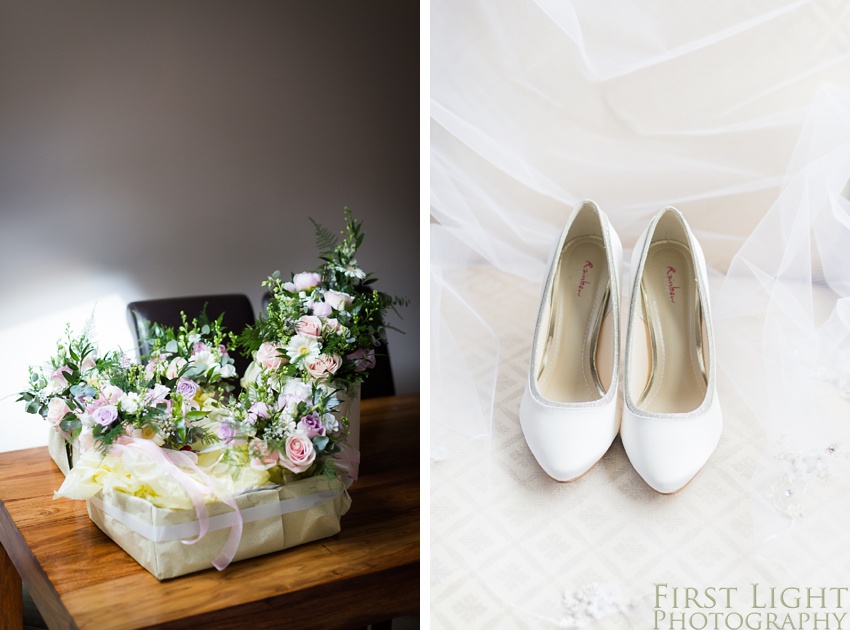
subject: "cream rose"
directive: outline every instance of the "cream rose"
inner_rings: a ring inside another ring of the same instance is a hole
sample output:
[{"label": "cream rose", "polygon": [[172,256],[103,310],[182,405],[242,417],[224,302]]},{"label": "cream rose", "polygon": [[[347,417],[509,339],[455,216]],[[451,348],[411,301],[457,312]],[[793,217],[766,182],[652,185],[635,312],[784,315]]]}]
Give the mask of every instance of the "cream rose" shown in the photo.
[{"label": "cream rose", "polygon": [[341,358],[335,355],[331,355],[321,354],[316,360],[305,364],[306,369],[309,375],[316,379],[329,378],[337,372],[342,362]]}]

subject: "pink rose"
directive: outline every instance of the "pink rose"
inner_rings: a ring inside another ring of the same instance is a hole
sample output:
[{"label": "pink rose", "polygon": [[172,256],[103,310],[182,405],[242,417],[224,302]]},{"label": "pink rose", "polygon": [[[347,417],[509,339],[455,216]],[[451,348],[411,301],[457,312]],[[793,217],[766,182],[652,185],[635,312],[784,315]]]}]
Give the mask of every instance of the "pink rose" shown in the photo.
[{"label": "pink rose", "polygon": [[325,300],[334,310],[343,310],[352,304],[353,300],[352,296],[345,293],[332,290],[325,291]]},{"label": "pink rose", "polygon": [[312,272],[303,272],[295,275],[293,278],[293,282],[294,286],[297,291],[304,291],[316,287],[321,281],[321,277],[318,273]]},{"label": "pink rose", "polygon": [[300,473],[306,471],[312,464],[315,459],[316,454],[312,443],[306,433],[300,431],[296,431],[286,439],[285,452],[286,457],[280,459],[280,465],[295,473]]},{"label": "pink rose", "polygon": [[313,302],[310,306],[312,312],[315,316],[326,317],[332,313],[332,309],[331,305],[326,302],[320,302]]},{"label": "pink rose", "polygon": [[95,366],[95,356],[93,353],[86,356],[82,361],[80,365],[80,373],[93,369]]},{"label": "pink rose", "polygon": [[120,399],[124,396],[125,392],[117,386],[113,385],[108,385],[103,389],[102,393],[102,397],[108,401],[111,405],[117,405]]},{"label": "pink rose", "polygon": [[285,357],[280,356],[279,351],[280,345],[276,343],[264,342],[257,351],[256,359],[259,364],[266,368],[273,369],[277,369],[284,362]]},{"label": "pink rose", "polygon": [[64,375],[64,373],[71,373],[72,371],[67,365],[63,365],[52,373],[50,377],[52,383],[57,390],[64,389],[68,384],[67,380]]},{"label": "pink rose", "polygon": [[339,321],[335,318],[327,318],[325,321],[325,326],[330,330],[336,333],[338,333],[342,330],[342,326]]},{"label": "pink rose", "polygon": [[307,371],[310,376],[316,379],[328,378],[337,372],[342,362],[339,356],[322,354],[315,361],[306,363],[305,366]]},{"label": "pink rose", "polygon": [[147,392],[145,396],[145,403],[150,405],[155,406],[164,402],[171,402],[166,399],[170,393],[170,389],[162,384],[157,384]]},{"label": "pink rose", "polygon": [[269,419],[269,414],[268,405],[264,402],[259,402],[259,401],[252,404],[247,413],[247,420],[252,423],[256,422],[260,418]]},{"label": "pink rose", "polygon": [[58,427],[61,421],[71,410],[63,399],[59,398],[54,398],[49,401],[48,408],[47,419],[53,427],[58,429]]},{"label": "pink rose", "polygon": [[260,470],[267,470],[277,464],[278,460],[278,453],[274,451],[270,451],[265,443],[258,438],[253,438],[249,445],[249,452],[251,457],[250,466],[255,469]]},{"label": "pink rose", "polygon": [[296,332],[303,335],[317,338],[321,336],[322,324],[320,319],[315,316],[302,316],[295,325]]},{"label": "pink rose", "polygon": [[355,362],[355,371],[360,372],[374,368],[376,363],[374,350],[370,349],[368,351],[363,349],[359,349],[345,357],[347,359]]}]

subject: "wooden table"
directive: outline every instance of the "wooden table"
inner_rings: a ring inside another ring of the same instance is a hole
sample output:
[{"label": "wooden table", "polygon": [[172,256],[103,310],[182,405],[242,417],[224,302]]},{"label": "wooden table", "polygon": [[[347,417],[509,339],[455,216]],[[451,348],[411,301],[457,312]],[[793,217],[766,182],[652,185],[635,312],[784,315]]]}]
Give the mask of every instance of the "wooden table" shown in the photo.
[{"label": "wooden table", "polygon": [[86,629],[129,628],[352,628],[417,612],[419,605],[419,395],[363,400],[361,415],[362,461],[359,480],[351,487],[352,507],[343,518],[341,534],[288,550],[235,563],[220,573],[213,569],[160,583],[103,534],[88,518],[84,502],[51,498],[63,479],[43,447],[0,454],[0,628],[21,628],[21,577],[50,628]]}]

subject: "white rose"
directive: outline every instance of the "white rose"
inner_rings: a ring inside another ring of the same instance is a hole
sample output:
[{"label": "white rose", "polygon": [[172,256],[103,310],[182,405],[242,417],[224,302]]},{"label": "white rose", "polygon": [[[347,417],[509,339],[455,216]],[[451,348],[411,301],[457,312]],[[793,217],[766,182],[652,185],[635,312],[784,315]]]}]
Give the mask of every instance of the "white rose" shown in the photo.
[{"label": "white rose", "polygon": [[227,364],[221,367],[221,376],[226,379],[235,377],[237,373],[234,364]]},{"label": "white rose", "polygon": [[310,384],[305,383],[299,379],[290,378],[286,383],[282,391],[283,394],[290,394],[300,401],[305,402],[311,399],[312,395],[312,388]]},{"label": "white rose", "polygon": [[241,387],[246,388],[257,381],[262,371],[259,364],[255,361],[252,361],[246,370],[244,375],[240,381]]},{"label": "white rose", "polygon": [[139,408],[140,398],[138,393],[125,393],[119,401],[119,405],[123,411],[131,414],[137,412]]},{"label": "white rose", "polygon": [[175,357],[170,363],[166,371],[166,377],[169,379],[176,379],[187,362],[183,357]]},{"label": "white rose", "polygon": [[336,433],[339,429],[339,424],[338,419],[332,413],[327,413],[322,416],[322,423],[327,433]]},{"label": "white rose", "polygon": [[191,356],[190,363],[196,367],[200,368],[203,373],[207,372],[212,366],[217,364],[214,360],[209,350],[203,350]]}]

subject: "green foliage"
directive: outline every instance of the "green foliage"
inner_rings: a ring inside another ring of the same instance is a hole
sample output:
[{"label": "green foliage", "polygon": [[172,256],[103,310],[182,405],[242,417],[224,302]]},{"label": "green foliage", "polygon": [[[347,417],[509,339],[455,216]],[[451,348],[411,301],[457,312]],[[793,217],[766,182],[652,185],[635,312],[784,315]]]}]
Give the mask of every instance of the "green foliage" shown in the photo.
[{"label": "green foliage", "polygon": [[338,238],[334,233],[311,218],[309,218],[315,229],[317,248],[320,253],[320,257],[323,259],[332,255],[339,242]]}]

